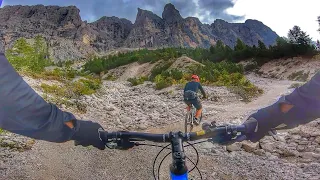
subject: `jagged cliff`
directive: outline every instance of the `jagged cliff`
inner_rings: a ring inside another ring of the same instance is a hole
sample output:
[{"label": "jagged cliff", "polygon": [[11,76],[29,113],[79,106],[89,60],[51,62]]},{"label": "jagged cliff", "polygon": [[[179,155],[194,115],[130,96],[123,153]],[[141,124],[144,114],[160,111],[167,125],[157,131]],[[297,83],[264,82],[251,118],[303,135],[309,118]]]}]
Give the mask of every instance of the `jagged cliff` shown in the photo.
[{"label": "jagged cliff", "polygon": [[171,3],[165,6],[161,18],[150,11],[139,9],[134,24],[128,20],[115,17],[103,17],[96,21],[91,23],[81,20],[79,13],[79,9],[74,6],[63,7],[55,6],[45,6],[41,5],[33,6],[6,6],[0,9],[0,39],[6,48],[10,48],[15,40],[21,37],[32,38],[37,35],[41,35],[47,39],[50,49],[50,53],[55,60],[81,59],[90,54],[105,54],[108,50],[127,47],[132,48],[145,47],[150,48],[179,46],[188,47],[201,47],[208,48],[220,39],[226,44],[232,47],[234,46],[237,38],[239,38],[249,45],[257,44],[258,40],[262,41],[267,45],[273,44],[278,35],[261,22],[254,20],[248,20],[244,23],[229,23],[219,19],[210,25],[201,23],[199,19],[194,17],[183,18],[175,7]]}]

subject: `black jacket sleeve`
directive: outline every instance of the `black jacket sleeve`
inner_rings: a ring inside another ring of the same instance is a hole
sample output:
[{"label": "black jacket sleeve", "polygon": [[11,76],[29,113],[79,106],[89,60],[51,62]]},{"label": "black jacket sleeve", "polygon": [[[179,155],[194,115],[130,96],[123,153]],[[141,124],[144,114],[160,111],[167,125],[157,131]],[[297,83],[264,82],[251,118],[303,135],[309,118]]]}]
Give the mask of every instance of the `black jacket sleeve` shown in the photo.
[{"label": "black jacket sleeve", "polygon": [[320,72],[318,72],[311,78],[312,79],[302,86],[296,89],[290,94],[285,97],[285,98],[289,103],[293,105],[309,111],[320,111]]},{"label": "black jacket sleeve", "polygon": [[66,121],[75,120],[74,114],[69,113],[61,110],[53,104],[48,103],[31,88],[13,68],[6,58],[3,53],[0,53],[0,127],[11,132],[37,139],[55,142],[63,142],[69,140],[77,129],[77,126],[72,129],[65,125]]},{"label": "black jacket sleeve", "polygon": [[207,97],[205,92],[203,88],[199,82],[199,89],[201,92],[203,96],[203,97]]}]

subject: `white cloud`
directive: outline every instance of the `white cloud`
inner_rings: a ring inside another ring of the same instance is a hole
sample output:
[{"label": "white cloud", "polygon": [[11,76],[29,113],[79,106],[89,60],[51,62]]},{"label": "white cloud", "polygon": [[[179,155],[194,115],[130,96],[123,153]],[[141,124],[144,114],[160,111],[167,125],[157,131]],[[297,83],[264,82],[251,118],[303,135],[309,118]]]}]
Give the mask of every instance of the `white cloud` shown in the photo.
[{"label": "white cloud", "polygon": [[320,16],[320,12],[319,10],[320,4],[320,0],[238,0],[233,8],[227,10],[232,14],[241,15],[245,14],[247,19],[256,19],[261,21],[275,31],[281,36],[287,36],[287,32],[295,25],[300,26],[302,30],[306,31],[314,40],[320,39],[320,32],[316,30],[319,29],[319,25],[317,21],[317,17]]}]

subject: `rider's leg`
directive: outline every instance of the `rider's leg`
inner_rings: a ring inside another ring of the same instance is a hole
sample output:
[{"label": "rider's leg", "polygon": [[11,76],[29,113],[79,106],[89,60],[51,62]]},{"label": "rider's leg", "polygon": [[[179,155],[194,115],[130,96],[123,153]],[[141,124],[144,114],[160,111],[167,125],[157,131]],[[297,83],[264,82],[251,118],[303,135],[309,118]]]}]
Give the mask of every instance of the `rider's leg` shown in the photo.
[{"label": "rider's leg", "polygon": [[197,110],[196,113],[195,118],[199,119],[201,115],[202,111],[202,106],[201,102],[197,99],[196,99],[193,104]]},{"label": "rider's leg", "polygon": [[194,100],[192,104],[193,104],[197,111],[196,110],[195,119],[196,120],[195,124],[199,124],[200,118],[202,111],[202,106],[199,100],[197,99],[195,100]]},{"label": "rider's leg", "polygon": [[198,119],[200,118],[202,111],[202,107],[201,109],[197,109],[196,113],[195,118]]},{"label": "rider's leg", "polygon": [[187,107],[187,111],[190,111],[191,109],[191,103],[185,100],[184,102],[186,103]]}]

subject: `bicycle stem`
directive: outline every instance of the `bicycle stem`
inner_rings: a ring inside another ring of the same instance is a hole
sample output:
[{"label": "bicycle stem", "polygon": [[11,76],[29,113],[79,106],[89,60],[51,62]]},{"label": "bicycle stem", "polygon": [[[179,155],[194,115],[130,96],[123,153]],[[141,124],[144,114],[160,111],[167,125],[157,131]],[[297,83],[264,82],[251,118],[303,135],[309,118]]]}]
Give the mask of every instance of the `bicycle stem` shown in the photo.
[{"label": "bicycle stem", "polygon": [[178,176],[187,177],[188,169],[186,165],[186,157],[184,152],[183,143],[183,134],[182,132],[178,132],[176,133],[172,133],[170,134],[171,138],[172,156],[173,160],[171,165],[170,166],[171,178],[173,179]]}]

